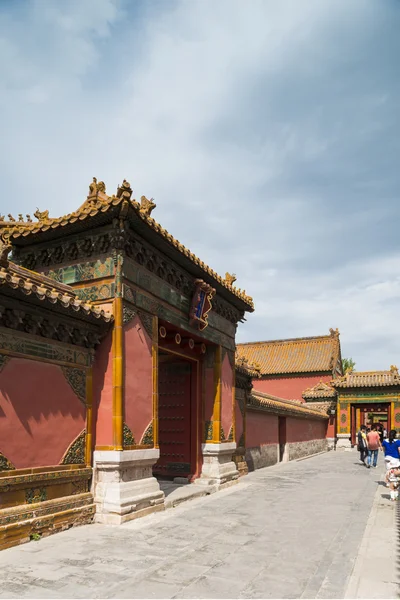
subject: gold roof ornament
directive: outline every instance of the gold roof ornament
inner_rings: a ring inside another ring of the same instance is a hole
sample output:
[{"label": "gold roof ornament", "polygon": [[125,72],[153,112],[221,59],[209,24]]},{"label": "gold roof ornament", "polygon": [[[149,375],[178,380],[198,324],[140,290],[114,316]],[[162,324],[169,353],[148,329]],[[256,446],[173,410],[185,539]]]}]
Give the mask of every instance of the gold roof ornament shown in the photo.
[{"label": "gold roof ornament", "polygon": [[237,279],[236,274],[231,274],[227,272],[226,271],[225,277],[225,281],[228,285],[233,286],[234,283]]},{"label": "gold roof ornament", "polygon": [[18,241],[24,239],[25,243],[33,239],[33,236],[39,236],[50,229],[55,232],[66,227],[70,228],[77,222],[82,223],[102,213],[119,210],[120,219],[122,217],[121,209],[125,215],[131,209],[154,231],[190,261],[199,267],[209,276],[246,304],[250,310],[254,309],[253,299],[243,291],[233,286],[236,279],[235,275],[226,274],[224,278],[219,275],[176,239],[165,229],[150,216],[156,205],[153,199],[148,200],[144,195],[140,203],[132,198],[133,191],[129,182],[125,178],[119,186],[115,195],[110,196],[106,194],[106,187],[103,181],[99,181],[94,177],[89,186],[89,193],[83,204],[76,210],[68,214],[55,218],[49,217],[49,210],[41,211],[37,208],[34,214],[38,222],[32,222],[30,216],[26,215],[27,221],[17,221],[9,214],[10,221],[6,221],[0,217],[0,233],[12,243],[18,245]]},{"label": "gold roof ornament", "polygon": [[10,252],[12,248],[11,244],[6,240],[3,240],[0,236],[0,264],[3,265],[7,265],[8,263],[8,255]]},{"label": "gold roof ornament", "polygon": [[154,202],[152,197],[149,201],[145,196],[141,196],[141,201],[139,211],[143,216],[149,217],[151,216],[151,212],[156,208],[156,204]]},{"label": "gold roof ornament", "polygon": [[49,221],[49,211],[47,210],[41,212],[38,207],[34,213],[34,217],[40,222],[45,222]]},{"label": "gold roof ornament", "polygon": [[124,179],[121,186],[118,186],[117,191],[116,198],[120,198],[126,200],[130,200],[133,192],[129,182],[128,181]]}]

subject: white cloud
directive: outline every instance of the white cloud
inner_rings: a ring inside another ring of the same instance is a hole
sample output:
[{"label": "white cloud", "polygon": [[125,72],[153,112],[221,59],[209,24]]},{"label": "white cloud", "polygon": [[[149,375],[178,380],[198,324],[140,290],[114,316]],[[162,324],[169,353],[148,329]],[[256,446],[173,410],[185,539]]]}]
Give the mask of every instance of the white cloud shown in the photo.
[{"label": "white cloud", "polygon": [[7,57],[0,70],[0,101],[4,147],[0,160],[3,185],[2,212],[48,207],[55,216],[80,206],[93,175],[105,180],[111,192],[124,177],[129,179],[138,195],[154,196],[158,205],[154,216],[173,234],[219,272],[237,272],[239,286],[255,297],[256,311],[240,329],[240,340],[328,333],[329,327],[340,326],[345,353],[353,356],[359,368],[383,367],[396,361],[399,348],[395,316],[398,297],[397,231],[394,224],[400,213],[397,205],[399,137],[394,128],[399,104],[396,71],[398,10],[391,5],[365,0],[252,1],[210,0],[120,3],[109,0],[78,0],[65,3],[34,2],[4,10],[0,18],[0,52]]}]

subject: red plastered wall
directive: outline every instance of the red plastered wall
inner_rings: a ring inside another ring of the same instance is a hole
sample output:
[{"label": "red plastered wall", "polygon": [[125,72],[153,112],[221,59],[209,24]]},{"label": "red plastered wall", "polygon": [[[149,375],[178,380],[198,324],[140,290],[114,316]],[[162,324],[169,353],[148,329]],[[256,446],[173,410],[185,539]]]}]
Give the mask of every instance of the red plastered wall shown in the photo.
[{"label": "red plastered wall", "polygon": [[11,358],[5,365],[0,374],[0,450],[16,468],[29,468],[56,465],[60,463],[69,446],[85,427],[86,410],[83,404],[76,395],[67,381],[60,366],[37,361],[19,358]]},{"label": "red plastered wall", "polygon": [[258,446],[278,443],[278,416],[273,415],[259,411],[249,410],[248,408],[246,415],[246,447],[248,448]]},{"label": "red plastered wall", "polygon": [[287,399],[293,399],[303,401],[302,394],[308,387],[312,387],[321,381],[328,382],[333,378],[330,373],[325,375],[314,375],[294,377],[285,377],[269,378],[265,377],[261,379],[257,379],[253,380],[253,389],[282,398]]}]

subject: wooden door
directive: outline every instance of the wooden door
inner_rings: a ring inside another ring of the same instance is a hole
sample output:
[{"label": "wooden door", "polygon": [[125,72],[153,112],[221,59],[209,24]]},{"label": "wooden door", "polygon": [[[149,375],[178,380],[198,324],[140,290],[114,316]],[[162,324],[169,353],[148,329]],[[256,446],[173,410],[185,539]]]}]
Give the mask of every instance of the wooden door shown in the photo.
[{"label": "wooden door", "polygon": [[153,470],[155,474],[170,477],[179,476],[186,477],[192,474],[191,445],[191,433],[192,409],[191,405],[192,371],[191,362],[167,362],[159,364],[159,404],[158,409],[160,458]]}]

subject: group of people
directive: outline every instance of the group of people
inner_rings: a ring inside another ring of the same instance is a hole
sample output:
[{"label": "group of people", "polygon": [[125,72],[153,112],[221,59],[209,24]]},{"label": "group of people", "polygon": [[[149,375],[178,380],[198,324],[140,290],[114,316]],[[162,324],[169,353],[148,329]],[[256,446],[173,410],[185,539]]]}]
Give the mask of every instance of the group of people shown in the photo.
[{"label": "group of people", "polygon": [[386,472],[386,483],[390,490],[390,496],[391,500],[397,500],[398,496],[398,489],[400,485],[400,440],[396,439],[397,435],[396,429],[390,431],[388,437],[386,437],[386,432],[381,425],[373,425],[370,430],[364,425],[362,425],[357,435],[358,449],[360,453],[360,462],[368,468],[376,468],[377,464],[379,451],[383,451],[385,456]]}]

